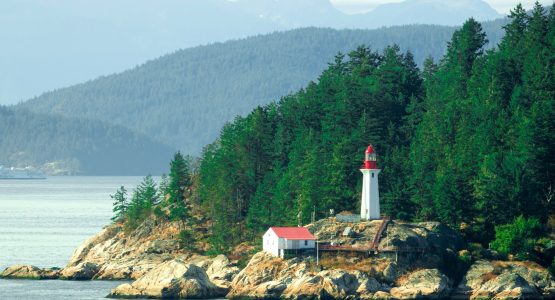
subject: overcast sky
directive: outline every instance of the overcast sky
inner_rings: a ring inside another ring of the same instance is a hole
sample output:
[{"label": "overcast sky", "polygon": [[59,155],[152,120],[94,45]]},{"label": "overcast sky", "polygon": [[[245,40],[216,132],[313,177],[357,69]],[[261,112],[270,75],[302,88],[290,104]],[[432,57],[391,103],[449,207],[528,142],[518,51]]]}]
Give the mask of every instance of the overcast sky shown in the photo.
[{"label": "overcast sky", "polygon": [[[403,0],[330,0],[335,6],[344,11],[349,13],[366,11],[371,9],[378,5],[386,3],[400,2]],[[524,0],[520,1],[514,0],[484,0],[500,13],[507,13],[519,3],[522,3],[525,8],[531,8],[536,0]],[[549,5],[553,4],[553,0],[540,0],[539,2],[544,5]]]}]

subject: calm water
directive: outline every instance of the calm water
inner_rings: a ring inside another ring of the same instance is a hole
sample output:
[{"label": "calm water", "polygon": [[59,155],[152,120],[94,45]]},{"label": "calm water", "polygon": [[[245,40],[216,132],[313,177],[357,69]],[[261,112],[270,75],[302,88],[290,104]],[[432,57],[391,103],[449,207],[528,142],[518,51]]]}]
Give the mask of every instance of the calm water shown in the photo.
[{"label": "calm water", "polygon": [[[46,180],[0,180],[0,269],[15,264],[30,264],[42,267],[63,267],[68,261],[76,247],[109,223],[112,215],[112,201],[109,195],[114,193],[119,186],[123,185],[130,191],[143,179],[139,177],[51,177]],[[10,280],[0,280],[0,299],[102,299],[119,282],[78,282],[56,281]]]}]

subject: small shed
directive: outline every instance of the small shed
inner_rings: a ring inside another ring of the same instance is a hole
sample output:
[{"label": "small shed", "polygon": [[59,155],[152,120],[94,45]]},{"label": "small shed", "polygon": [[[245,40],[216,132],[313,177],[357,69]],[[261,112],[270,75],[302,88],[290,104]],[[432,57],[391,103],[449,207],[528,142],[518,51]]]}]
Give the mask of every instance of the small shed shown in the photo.
[{"label": "small shed", "polygon": [[270,253],[275,256],[284,257],[286,252],[289,250],[301,251],[314,249],[315,247],[316,238],[304,227],[270,227],[263,237],[263,250]]}]

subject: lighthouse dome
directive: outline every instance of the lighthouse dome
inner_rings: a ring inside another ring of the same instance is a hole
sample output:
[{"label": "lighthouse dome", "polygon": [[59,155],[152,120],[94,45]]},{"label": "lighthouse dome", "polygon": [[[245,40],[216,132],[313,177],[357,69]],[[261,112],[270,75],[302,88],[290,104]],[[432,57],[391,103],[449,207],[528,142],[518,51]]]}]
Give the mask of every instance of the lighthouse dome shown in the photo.
[{"label": "lighthouse dome", "polygon": [[372,145],[369,145],[366,151],[365,152],[365,153],[370,154],[375,153],[374,148]]}]

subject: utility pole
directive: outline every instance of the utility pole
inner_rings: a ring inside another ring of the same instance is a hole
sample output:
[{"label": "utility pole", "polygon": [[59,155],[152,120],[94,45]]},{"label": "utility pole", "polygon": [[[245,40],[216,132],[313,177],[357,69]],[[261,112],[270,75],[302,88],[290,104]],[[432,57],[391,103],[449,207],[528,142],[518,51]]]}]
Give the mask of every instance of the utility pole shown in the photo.
[{"label": "utility pole", "polygon": [[317,266],[319,266],[319,251],[318,240],[316,240],[316,250],[317,254],[316,252],[317,256],[316,254],[317,262]]}]

